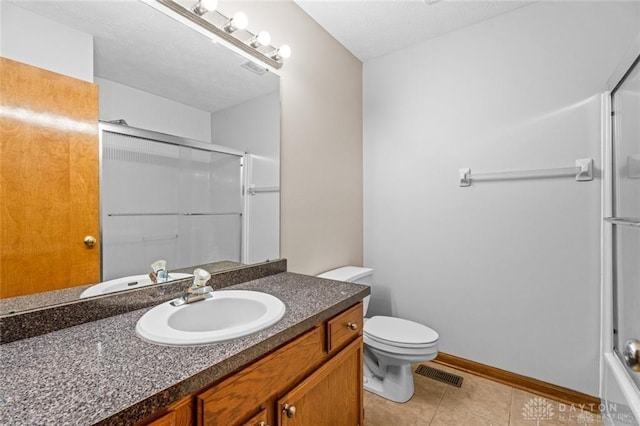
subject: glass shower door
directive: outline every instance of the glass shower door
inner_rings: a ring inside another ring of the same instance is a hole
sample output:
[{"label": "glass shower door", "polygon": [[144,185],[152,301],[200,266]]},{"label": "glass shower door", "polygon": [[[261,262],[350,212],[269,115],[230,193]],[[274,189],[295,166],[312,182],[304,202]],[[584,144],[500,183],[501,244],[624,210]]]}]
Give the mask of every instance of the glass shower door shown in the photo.
[{"label": "glass shower door", "polygon": [[613,226],[613,275],[614,297],[614,348],[617,355],[622,360],[633,384],[640,389],[640,65],[637,59],[633,66],[620,83],[612,92],[612,132],[614,169],[613,184],[613,218],[609,219]]}]

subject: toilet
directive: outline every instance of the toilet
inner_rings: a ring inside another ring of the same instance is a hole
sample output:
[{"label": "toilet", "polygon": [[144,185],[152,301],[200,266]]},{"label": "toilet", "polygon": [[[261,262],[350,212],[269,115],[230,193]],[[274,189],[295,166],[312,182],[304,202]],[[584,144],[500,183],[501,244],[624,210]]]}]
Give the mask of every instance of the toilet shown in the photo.
[{"label": "toilet", "polygon": [[[428,361],[435,358],[437,354],[438,333],[425,325],[404,319],[386,316],[375,316],[371,318],[364,318],[364,389],[392,401],[402,403],[406,402],[413,396],[414,388],[412,369],[412,363]],[[319,278],[350,282],[372,286],[373,269],[360,267],[346,266],[320,274]],[[366,296],[363,301],[363,310],[366,317],[370,296]]]}]

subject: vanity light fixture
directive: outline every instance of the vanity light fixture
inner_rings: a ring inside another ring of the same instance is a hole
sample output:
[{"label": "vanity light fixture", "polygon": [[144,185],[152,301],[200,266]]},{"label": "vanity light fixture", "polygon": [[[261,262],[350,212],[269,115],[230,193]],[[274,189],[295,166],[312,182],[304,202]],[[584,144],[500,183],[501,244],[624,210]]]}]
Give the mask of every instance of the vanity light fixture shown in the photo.
[{"label": "vanity light fixture", "polygon": [[288,44],[283,44],[277,49],[272,53],[268,56],[276,60],[281,60],[289,58],[291,55],[291,48]]},{"label": "vanity light fixture", "polygon": [[199,16],[203,16],[207,12],[216,10],[218,4],[218,0],[198,0],[198,1],[191,10],[194,13]]},{"label": "vanity light fixture", "polygon": [[140,0],[148,5],[192,28],[215,41],[219,41],[238,53],[257,60],[274,70],[280,69],[283,64],[283,60],[291,56],[291,48],[284,44],[277,48],[271,45],[271,35],[266,31],[261,31],[256,34],[247,29],[248,20],[247,15],[241,12],[237,12],[231,17],[226,16],[217,10],[218,0]]},{"label": "vanity light fixture", "polygon": [[271,41],[271,35],[266,31],[261,31],[246,42],[253,48],[257,48],[268,45]]},{"label": "vanity light fixture", "polygon": [[248,19],[247,15],[240,11],[235,13],[233,17],[228,19],[223,27],[224,30],[229,33],[232,33],[238,30],[243,30],[247,28],[248,23]]}]

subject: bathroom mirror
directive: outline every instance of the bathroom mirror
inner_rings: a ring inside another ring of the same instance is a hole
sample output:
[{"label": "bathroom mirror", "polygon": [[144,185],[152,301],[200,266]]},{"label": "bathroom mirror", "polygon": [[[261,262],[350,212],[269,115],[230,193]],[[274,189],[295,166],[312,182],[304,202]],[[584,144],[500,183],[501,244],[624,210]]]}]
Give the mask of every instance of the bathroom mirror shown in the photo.
[{"label": "bathroom mirror", "polygon": [[[279,141],[280,124],[279,79],[277,75],[251,63],[243,57],[137,0],[111,1],[49,1],[2,1],[3,21],[10,14],[27,20],[18,25],[38,27],[41,32],[43,18],[52,24],[45,30],[75,33],[92,41],[93,77],[99,89],[99,115],[101,121],[126,120],[123,129],[142,130],[163,136],[170,140],[183,140],[196,146],[200,143],[213,144],[231,152],[246,153],[237,172],[243,175],[236,180],[242,184],[241,203],[233,214],[239,214],[238,237],[232,250],[237,256],[228,256],[223,247],[218,247],[221,258],[194,257],[196,265],[207,264],[210,271],[214,272],[279,258]],[[0,301],[0,315],[30,309],[77,300],[81,292],[90,286],[69,282],[68,288],[44,293],[7,298]],[[150,261],[164,257],[161,243],[148,256],[136,259],[129,271],[131,275],[150,273]],[[150,219],[139,218],[115,227],[128,234],[142,234],[137,227],[148,226]],[[167,258],[169,271],[189,271],[193,265],[173,263]],[[151,198],[162,204],[163,188],[159,184]],[[101,243],[112,237],[101,223]],[[2,37],[11,37],[11,28],[4,28]],[[105,276],[103,264],[103,280],[114,278],[113,273]],[[14,286],[20,283],[2,282],[2,286]],[[126,195],[128,185],[121,185],[121,191]],[[106,124],[112,130],[119,124]],[[12,247],[2,247],[3,252],[10,251]],[[216,157],[210,162],[221,162]],[[174,235],[173,228],[166,233]]]}]

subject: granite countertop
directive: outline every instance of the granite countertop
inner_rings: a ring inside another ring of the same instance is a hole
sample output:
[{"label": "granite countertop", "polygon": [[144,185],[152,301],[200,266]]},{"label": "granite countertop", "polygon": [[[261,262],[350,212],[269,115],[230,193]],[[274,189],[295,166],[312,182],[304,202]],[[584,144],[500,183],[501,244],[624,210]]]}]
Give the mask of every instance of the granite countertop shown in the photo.
[{"label": "granite countertop", "polygon": [[[0,299],[0,315],[6,314],[60,304],[78,300],[83,291],[99,283],[95,283],[39,293],[29,295]],[[205,269],[211,273],[216,273],[242,267],[243,265],[237,262],[229,261],[219,261],[206,264],[171,270],[170,273],[175,272],[187,273],[191,274],[195,268],[201,268]],[[144,271],[138,275],[144,274]]]},{"label": "granite countertop", "polygon": [[131,424],[229,374],[248,364],[357,302],[370,293],[368,287],[285,272],[225,288],[262,291],[280,298],[286,305],[286,315],[274,326],[240,339],[198,347],[171,347],[152,344],[139,339],[135,333],[135,322],[151,308],[142,309],[0,346],[0,364],[3,374],[0,390],[0,425],[44,425]]}]

